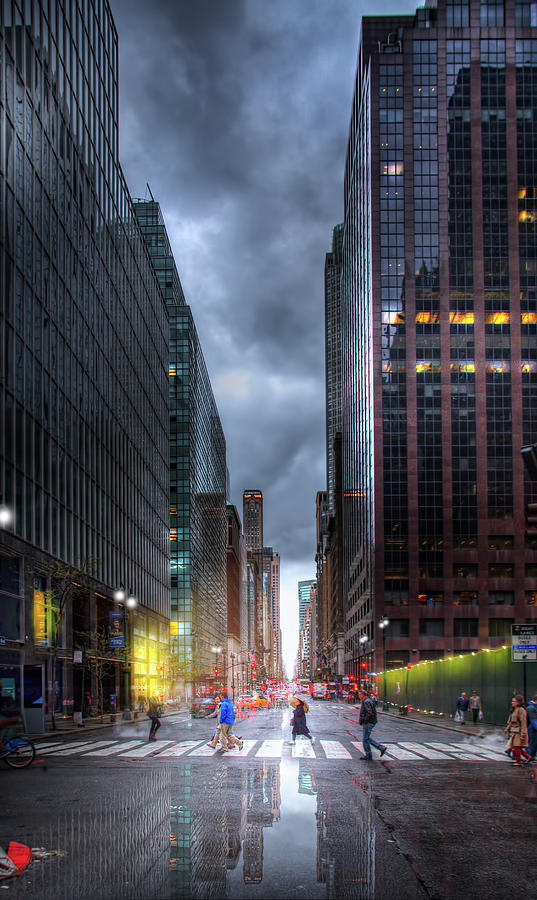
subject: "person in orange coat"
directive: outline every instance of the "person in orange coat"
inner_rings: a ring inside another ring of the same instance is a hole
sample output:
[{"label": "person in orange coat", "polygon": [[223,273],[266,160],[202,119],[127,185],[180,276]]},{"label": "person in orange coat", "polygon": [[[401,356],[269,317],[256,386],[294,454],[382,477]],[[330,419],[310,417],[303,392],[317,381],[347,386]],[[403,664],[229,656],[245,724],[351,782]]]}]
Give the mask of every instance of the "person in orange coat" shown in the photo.
[{"label": "person in orange coat", "polygon": [[522,695],[518,694],[512,698],[512,707],[505,731],[509,736],[508,748],[512,750],[515,756],[515,760],[513,765],[521,766],[521,753],[526,760],[530,758],[525,749],[528,745],[528,734],[527,717],[524,703],[524,699]]}]

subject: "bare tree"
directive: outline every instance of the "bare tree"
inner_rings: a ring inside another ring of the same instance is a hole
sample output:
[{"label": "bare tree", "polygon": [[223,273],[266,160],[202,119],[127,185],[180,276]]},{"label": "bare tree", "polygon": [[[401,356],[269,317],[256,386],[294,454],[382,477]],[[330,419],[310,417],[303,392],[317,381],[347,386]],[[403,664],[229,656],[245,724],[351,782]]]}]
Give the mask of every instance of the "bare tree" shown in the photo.
[{"label": "bare tree", "polygon": [[45,607],[44,611],[47,625],[48,654],[47,667],[47,680],[51,687],[49,698],[49,707],[52,729],[56,730],[57,668],[59,651],[67,649],[62,646],[65,617],[77,596],[87,597],[89,586],[89,580],[97,568],[98,562],[95,558],[88,558],[77,565],[72,565],[59,560],[39,560],[33,567],[28,569],[27,574],[35,585],[37,580],[45,581],[45,587],[43,591]]},{"label": "bare tree", "polygon": [[99,626],[89,632],[79,632],[78,637],[84,641],[81,645],[85,650],[84,664],[89,671],[91,679],[91,683],[95,685],[95,710],[97,715],[102,717],[104,713],[104,685],[105,679],[114,674],[117,663],[127,664],[128,657],[127,648],[110,648],[110,636],[108,628],[104,626]]}]

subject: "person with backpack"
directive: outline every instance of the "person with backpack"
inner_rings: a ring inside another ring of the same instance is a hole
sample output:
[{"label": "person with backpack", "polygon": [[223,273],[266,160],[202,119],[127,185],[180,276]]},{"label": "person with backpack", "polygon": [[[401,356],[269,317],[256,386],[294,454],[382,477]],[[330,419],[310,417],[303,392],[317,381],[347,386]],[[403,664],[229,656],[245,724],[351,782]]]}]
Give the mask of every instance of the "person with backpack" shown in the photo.
[{"label": "person with backpack", "polygon": [[149,741],[156,741],[156,732],[161,727],[160,716],[162,714],[162,710],[157,698],[153,696],[150,698],[148,706],[147,715],[151,720],[151,726],[148,738]]},{"label": "person with backpack", "polygon": [[371,736],[372,731],[377,723],[377,715],[375,699],[364,690],[359,690],[359,696],[361,703],[359,718],[359,724],[363,726],[363,735],[362,740],[364,752],[363,760],[373,760],[371,747],[378,749],[381,757],[386,753],[387,747],[376,742]]}]

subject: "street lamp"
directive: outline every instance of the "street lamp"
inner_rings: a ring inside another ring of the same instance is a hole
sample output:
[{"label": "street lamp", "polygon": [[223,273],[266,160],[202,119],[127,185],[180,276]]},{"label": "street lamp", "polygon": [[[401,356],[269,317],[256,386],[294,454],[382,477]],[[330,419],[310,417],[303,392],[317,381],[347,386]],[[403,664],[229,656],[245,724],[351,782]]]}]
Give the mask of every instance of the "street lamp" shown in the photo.
[{"label": "street lamp", "polygon": [[384,615],[381,618],[379,622],[379,627],[382,631],[383,645],[383,709],[385,712],[388,708],[387,695],[386,670],[386,629],[389,625],[389,621],[388,617]]},{"label": "street lamp", "polygon": [[0,527],[4,528],[10,525],[12,521],[13,517],[11,509],[0,501]]},{"label": "street lamp", "polygon": [[216,686],[216,677],[218,674],[218,654],[222,653],[222,648],[219,646],[212,646],[211,650],[215,653],[215,662],[214,673],[215,677],[214,681]]},{"label": "street lamp", "polygon": [[360,668],[358,678],[358,684],[360,688],[361,686],[362,675],[361,670],[361,666],[362,650],[363,654],[365,660],[365,644],[368,640],[368,635],[364,632],[359,636],[360,650]]},{"label": "street lamp", "polygon": [[125,620],[125,661],[124,672],[125,678],[124,685],[125,701],[124,718],[129,721],[131,717],[131,685],[130,673],[131,635],[129,611],[137,607],[138,601],[131,590],[126,592],[123,588],[119,588],[114,593],[114,600],[125,607],[125,612],[124,616]]},{"label": "street lamp", "polygon": [[230,655],[231,660],[232,674],[232,695],[233,703],[235,700],[235,687],[234,672],[234,668],[235,654],[232,652]]}]

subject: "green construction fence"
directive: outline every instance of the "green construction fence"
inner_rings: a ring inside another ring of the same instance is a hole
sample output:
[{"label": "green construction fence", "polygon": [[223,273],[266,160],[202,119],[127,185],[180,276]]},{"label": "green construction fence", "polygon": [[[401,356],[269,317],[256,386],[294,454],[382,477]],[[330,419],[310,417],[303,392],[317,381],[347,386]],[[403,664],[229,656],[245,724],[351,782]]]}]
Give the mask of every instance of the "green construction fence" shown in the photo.
[{"label": "green construction fence", "polygon": [[[384,699],[384,677],[386,677],[386,694],[388,702],[400,706],[409,705],[416,710],[426,713],[442,713],[453,717],[457,699],[463,690],[469,698],[472,691],[476,690],[481,698],[485,721],[490,724],[505,725],[514,692],[523,693],[527,702],[537,693],[537,662],[512,662],[510,646],[496,649],[479,651],[432,661],[423,661],[408,667],[393,669],[378,674],[377,682],[379,699]],[[524,668],[526,689],[524,693]]]}]

